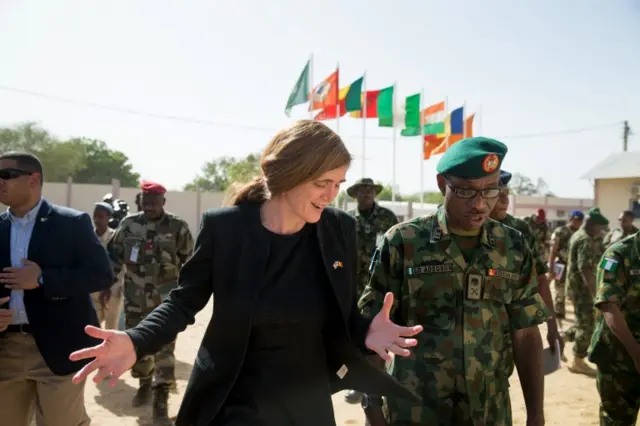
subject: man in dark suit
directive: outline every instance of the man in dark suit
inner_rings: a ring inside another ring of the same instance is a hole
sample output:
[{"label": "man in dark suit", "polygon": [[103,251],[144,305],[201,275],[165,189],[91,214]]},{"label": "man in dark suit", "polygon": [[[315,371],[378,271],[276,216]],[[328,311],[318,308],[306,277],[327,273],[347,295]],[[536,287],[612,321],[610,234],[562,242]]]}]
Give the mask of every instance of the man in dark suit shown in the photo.
[{"label": "man in dark suit", "polygon": [[0,308],[9,308],[10,314],[0,315],[0,409],[1,423],[13,426],[29,426],[35,412],[38,426],[83,426],[91,424],[84,406],[84,386],[74,386],[70,378],[87,362],[71,362],[68,357],[69,352],[97,342],[83,333],[86,324],[99,325],[89,293],[108,289],[113,281],[113,272],[106,252],[95,233],[89,215],[71,209],[53,205],[42,198],[43,171],[38,157],[24,153],[7,153],[0,156],[0,202],[10,207],[0,217],[0,304],[8,295],[11,299]]}]

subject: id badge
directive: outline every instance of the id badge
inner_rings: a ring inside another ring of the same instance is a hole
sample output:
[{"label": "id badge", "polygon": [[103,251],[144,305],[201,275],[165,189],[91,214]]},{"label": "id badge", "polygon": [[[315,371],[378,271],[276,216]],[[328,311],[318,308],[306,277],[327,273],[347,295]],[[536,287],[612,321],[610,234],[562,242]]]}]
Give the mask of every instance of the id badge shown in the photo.
[{"label": "id badge", "polygon": [[133,263],[137,263],[137,261],[139,254],[140,247],[137,245],[136,245],[132,247],[130,255],[129,261]]},{"label": "id badge", "polygon": [[376,239],[376,247],[380,246],[382,243],[384,236],[384,234],[377,234]]}]

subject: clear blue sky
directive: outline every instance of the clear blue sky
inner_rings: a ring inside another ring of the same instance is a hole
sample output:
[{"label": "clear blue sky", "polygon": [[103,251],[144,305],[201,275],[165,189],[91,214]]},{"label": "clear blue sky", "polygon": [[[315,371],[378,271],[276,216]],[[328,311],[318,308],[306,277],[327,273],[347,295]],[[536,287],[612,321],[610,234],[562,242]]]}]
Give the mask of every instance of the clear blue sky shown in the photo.
[{"label": "clear blue sky", "polygon": [[[503,138],[510,148],[503,168],[547,181],[557,195],[572,197],[591,197],[593,188],[579,176],[607,154],[621,149],[622,124],[582,133],[520,138],[510,136],[590,127],[629,120],[636,133],[640,135],[640,2],[632,0],[498,1],[432,1],[374,2],[362,0],[309,2],[297,0],[247,1],[192,0],[180,2],[163,0],[107,1],[65,0],[41,1],[0,0],[0,85],[62,97],[168,115],[263,128],[259,130],[195,124],[137,116],[67,104],[0,90],[0,126],[33,119],[59,137],[84,136],[105,140],[111,148],[125,152],[141,175],[176,189],[194,177],[205,161],[222,155],[241,156],[260,150],[276,130],[296,118],[309,117],[303,106],[295,108],[291,120],[283,114],[286,99],[311,51],[314,55],[314,73],[316,84],[340,63],[343,84],[353,81],[366,70],[369,90],[397,83],[400,97],[424,90],[427,104],[447,97],[452,108],[465,102],[470,113],[481,108],[482,134]],[[380,182],[391,183],[391,130],[377,128],[375,119],[367,122],[366,173]],[[419,191],[420,139],[397,137],[397,182],[402,192]],[[344,118],[340,123],[340,132],[356,159],[348,176],[350,183],[361,175],[362,121]],[[425,189],[435,188],[435,158],[425,163]],[[640,149],[639,135],[631,139],[630,149]]]}]

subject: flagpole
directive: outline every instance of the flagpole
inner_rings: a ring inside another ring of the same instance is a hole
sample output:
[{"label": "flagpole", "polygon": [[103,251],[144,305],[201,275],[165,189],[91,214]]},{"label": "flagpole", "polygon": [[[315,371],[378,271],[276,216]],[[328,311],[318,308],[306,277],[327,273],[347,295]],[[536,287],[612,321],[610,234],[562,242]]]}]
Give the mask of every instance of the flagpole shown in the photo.
[{"label": "flagpole", "polygon": [[[446,140],[447,148],[450,146],[449,135],[447,135],[446,122],[446,118],[448,114],[448,96],[445,97],[444,110],[444,115],[445,131],[444,135]],[[450,132],[450,118],[449,120],[449,134]]]},{"label": "flagpole", "polygon": [[421,148],[420,155],[420,199],[421,207],[423,207],[422,204],[424,204],[424,153],[424,120],[423,107],[424,89],[422,89],[420,96],[420,105],[419,109],[420,115],[420,133],[419,131],[420,147]]},{"label": "flagpole", "polygon": [[310,56],[309,60],[308,87],[310,88],[309,101],[309,119],[313,121],[313,65],[313,53],[311,53]]},{"label": "flagpole", "polygon": [[361,104],[361,117],[363,126],[362,135],[362,178],[366,177],[365,176],[366,170],[366,162],[365,158],[366,148],[366,122],[367,106],[366,83],[366,70],[363,75],[362,91],[363,95],[362,94],[363,100]]},{"label": "flagpole", "polygon": [[466,130],[466,120],[467,116],[466,99],[463,103],[463,115],[462,119],[463,131],[463,139],[467,137]]},{"label": "flagpole", "polygon": [[393,151],[392,158],[392,202],[396,202],[396,133],[395,124],[396,106],[396,102],[397,82],[394,82],[393,88],[392,103],[392,147]]}]

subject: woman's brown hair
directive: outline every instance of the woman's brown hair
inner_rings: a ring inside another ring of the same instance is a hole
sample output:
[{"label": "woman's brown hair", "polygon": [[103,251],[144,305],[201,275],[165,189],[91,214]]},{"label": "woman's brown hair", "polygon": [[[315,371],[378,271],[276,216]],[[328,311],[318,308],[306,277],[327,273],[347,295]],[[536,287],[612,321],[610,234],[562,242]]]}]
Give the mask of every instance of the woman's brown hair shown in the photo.
[{"label": "woman's brown hair", "polygon": [[301,120],[295,122],[291,126],[280,131],[273,137],[263,152],[260,161],[262,174],[255,177],[249,182],[241,186],[236,184],[231,186],[225,198],[224,205],[236,205],[247,202],[262,202],[281,194],[299,185],[314,179],[331,170],[350,165],[351,157],[340,137],[327,126],[319,122],[311,120]]}]

